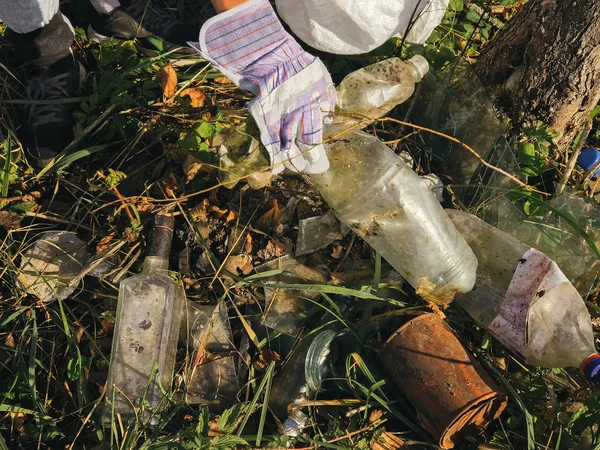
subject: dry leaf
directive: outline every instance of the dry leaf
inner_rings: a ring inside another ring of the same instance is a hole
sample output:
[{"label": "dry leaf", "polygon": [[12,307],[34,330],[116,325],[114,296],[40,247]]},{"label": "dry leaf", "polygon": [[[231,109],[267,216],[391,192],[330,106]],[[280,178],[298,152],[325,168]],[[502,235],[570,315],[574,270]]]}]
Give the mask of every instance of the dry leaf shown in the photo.
[{"label": "dry leaf", "polygon": [[331,256],[336,259],[338,259],[342,258],[343,254],[343,247],[340,245],[335,245],[332,252]]},{"label": "dry leaf", "polygon": [[373,423],[380,419],[383,415],[383,411],[381,410],[373,410],[370,414],[369,419],[369,423]]},{"label": "dry leaf", "polygon": [[200,108],[205,104],[206,96],[204,92],[196,88],[187,88],[180,93],[180,97],[184,97],[186,96],[190,98],[190,106],[194,108]]},{"label": "dry leaf", "polygon": [[226,224],[227,223],[231,222],[235,220],[239,217],[239,215],[236,211],[230,210],[225,220],[226,220]]},{"label": "dry leaf", "polygon": [[157,79],[158,83],[162,90],[164,97],[171,98],[175,94],[177,86],[177,75],[175,71],[170,62],[169,62],[158,70],[157,75]]},{"label": "dry leaf", "polygon": [[248,275],[253,269],[250,256],[245,255],[238,255],[234,256],[230,256],[226,261],[224,267],[227,271],[235,275]]},{"label": "dry leaf", "polygon": [[109,246],[109,245],[114,238],[115,237],[115,233],[113,232],[106,236],[101,239],[97,245],[96,248],[97,253],[101,253],[106,250]]},{"label": "dry leaf", "polygon": [[209,192],[209,196],[208,198],[211,203],[215,205],[220,203],[217,197],[217,193],[219,189],[219,187],[215,187],[217,188],[213,189]]},{"label": "dry leaf", "polygon": [[114,326],[114,322],[108,320],[102,319],[100,322],[100,324],[104,333],[108,333],[113,330]]},{"label": "dry leaf", "polygon": [[247,233],[246,236],[246,241],[244,245],[244,252],[250,254],[252,250],[252,237],[250,233]]},{"label": "dry leaf", "polygon": [[26,416],[27,415],[21,412],[11,412],[10,415],[13,429],[18,432],[19,435],[23,435],[25,431],[24,426]]},{"label": "dry leaf", "polygon": [[202,201],[202,202],[196,205],[192,208],[190,210],[192,217],[196,222],[201,221],[207,221],[207,211],[210,204],[207,198]]},{"label": "dry leaf", "polygon": [[404,441],[395,435],[389,432],[385,432],[378,438],[378,442],[373,443],[369,446],[371,450],[400,450],[405,448]]},{"label": "dry leaf", "polygon": [[217,206],[215,205],[211,205],[209,208],[209,212],[211,212],[214,216],[218,218],[222,218],[228,211],[227,209],[221,209]]},{"label": "dry leaf", "polygon": [[223,76],[224,77],[218,77],[213,80],[215,84],[234,84],[228,78]]},{"label": "dry leaf", "polygon": [[183,165],[183,170],[186,177],[186,184],[193,180],[197,174],[203,167],[204,163],[196,158],[192,155],[188,155]]},{"label": "dry leaf", "polygon": [[278,363],[281,361],[281,357],[277,352],[266,349],[262,350],[258,358],[254,362],[254,368],[260,372],[264,372],[268,366],[272,362]]},{"label": "dry leaf", "polygon": [[14,338],[13,333],[9,333],[5,339],[4,344],[6,346],[10,348],[15,348],[15,342]]},{"label": "dry leaf", "polygon": [[176,177],[173,172],[169,172],[164,175],[162,180],[167,196],[171,197],[175,197],[175,193],[179,188],[178,182]]},{"label": "dry leaf", "polygon": [[84,333],[84,329],[83,327],[79,327],[76,332],[75,334],[75,338],[79,344]]},{"label": "dry leaf", "polygon": [[279,222],[281,214],[276,198],[271,198],[267,203],[267,211],[256,221],[255,225],[257,229],[264,231],[272,228],[276,226]]},{"label": "dry leaf", "polygon": [[0,211],[0,227],[3,227],[8,230],[17,229],[20,227],[21,222],[22,218],[19,214],[9,211]]}]

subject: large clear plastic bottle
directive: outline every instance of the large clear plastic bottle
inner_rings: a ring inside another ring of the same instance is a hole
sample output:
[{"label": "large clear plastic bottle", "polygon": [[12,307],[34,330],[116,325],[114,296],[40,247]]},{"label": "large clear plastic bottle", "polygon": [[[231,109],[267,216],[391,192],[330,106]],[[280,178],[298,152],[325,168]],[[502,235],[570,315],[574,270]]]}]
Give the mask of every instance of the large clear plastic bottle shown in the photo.
[{"label": "large clear plastic bottle", "polygon": [[[176,351],[185,299],[182,285],[170,277],[168,271],[168,261],[173,231],[174,221],[172,217],[157,215],[155,220],[148,251],[141,274],[125,279],[120,283],[118,301],[106,393],[107,405],[104,415],[104,423],[111,423],[113,415],[119,414],[127,418],[135,415],[132,406],[139,407],[143,400],[153,409],[159,409],[164,396],[160,388],[167,392],[171,389],[176,356]],[[155,417],[147,411],[143,419],[152,424],[156,423]]]},{"label": "large clear plastic bottle", "polygon": [[325,145],[330,165],[328,170],[320,174],[311,174],[311,178],[325,200],[342,222],[353,230],[387,260],[426,300],[443,305],[450,303],[457,292],[467,292],[472,289],[475,279],[477,260],[467,244],[454,227],[434,195],[419,176],[397,155],[377,138],[361,131],[349,131],[356,123],[352,115],[369,117],[375,119],[385,114],[412,95],[415,85],[429,70],[427,60],[418,54],[408,61],[392,58],[356,71],[348,75],[337,89],[337,110],[345,114],[336,115],[333,123],[325,126]]},{"label": "large clear plastic bottle", "polygon": [[404,103],[413,93],[416,85],[430,70],[426,59],[418,54],[406,61],[399,58],[391,58],[358,70],[346,76],[337,88],[337,108],[339,112],[376,119],[386,114],[399,104]]},{"label": "large clear plastic bottle", "polygon": [[486,223],[477,217],[462,211],[446,210],[458,230],[465,238],[477,256],[479,264],[475,289],[466,294],[457,295],[456,300],[475,320],[481,327],[486,329],[503,344],[530,364],[548,368],[577,367],[591,380],[600,382],[600,356],[596,351],[590,315],[582,298],[554,261],[545,255]]},{"label": "large clear plastic bottle", "polygon": [[424,181],[398,156],[377,138],[364,132],[354,131],[326,143],[330,167],[325,173],[309,175],[320,193],[339,219],[382,255],[426,300],[442,305],[450,303],[457,292],[470,292],[475,281],[477,259],[465,241],[457,231],[433,193],[427,187]]}]

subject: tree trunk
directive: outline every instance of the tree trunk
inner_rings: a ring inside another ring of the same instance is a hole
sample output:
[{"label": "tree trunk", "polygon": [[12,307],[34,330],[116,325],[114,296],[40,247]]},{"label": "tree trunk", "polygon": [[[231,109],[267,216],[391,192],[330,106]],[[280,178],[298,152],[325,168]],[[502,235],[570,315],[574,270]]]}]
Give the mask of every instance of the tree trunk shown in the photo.
[{"label": "tree trunk", "polygon": [[519,13],[514,16],[482,52],[475,69],[485,85],[504,88],[504,104],[506,112],[516,128],[541,121],[559,133],[555,141],[559,152],[565,152],[577,134],[584,126],[591,111],[600,102],[600,0],[530,0]]}]

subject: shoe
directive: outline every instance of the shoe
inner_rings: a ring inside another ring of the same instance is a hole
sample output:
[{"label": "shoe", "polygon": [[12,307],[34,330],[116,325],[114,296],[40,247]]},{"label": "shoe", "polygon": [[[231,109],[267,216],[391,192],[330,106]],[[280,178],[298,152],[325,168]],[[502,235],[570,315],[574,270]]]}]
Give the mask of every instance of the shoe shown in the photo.
[{"label": "shoe", "polygon": [[36,168],[42,168],[72,141],[74,120],[72,114],[76,107],[77,103],[47,103],[47,101],[75,97],[79,92],[85,72],[82,66],[75,59],[71,48],[74,40],[74,30],[67,18],[59,12],[45,26],[26,34],[8,32],[7,37],[13,45],[16,55],[24,61],[26,70],[25,78],[26,82],[25,99],[36,102],[24,105],[20,112],[22,126],[17,133],[24,147],[26,156],[30,164]]},{"label": "shoe", "polygon": [[73,131],[74,121],[73,115],[78,103],[42,103],[49,100],[56,100],[76,97],[79,93],[85,77],[85,71],[83,67],[71,54],[64,58],[51,65],[36,67],[30,74],[26,87],[25,97],[28,100],[41,102],[25,105],[22,112],[26,133],[21,133],[27,159],[34,168],[41,169],[48,165],[55,156],[72,142],[74,135]]},{"label": "shoe", "polygon": [[152,37],[163,41],[163,46],[166,51],[182,46],[182,52],[191,54],[195,52],[187,46],[187,41],[197,41],[199,33],[199,27],[184,24],[178,21],[167,8],[158,8],[151,0],[120,0],[122,6],[116,9],[109,15],[98,13],[94,14],[88,29],[88,36],[93,42],[104,43],[113,40],[131,40],[137,38],[144,39]]}]

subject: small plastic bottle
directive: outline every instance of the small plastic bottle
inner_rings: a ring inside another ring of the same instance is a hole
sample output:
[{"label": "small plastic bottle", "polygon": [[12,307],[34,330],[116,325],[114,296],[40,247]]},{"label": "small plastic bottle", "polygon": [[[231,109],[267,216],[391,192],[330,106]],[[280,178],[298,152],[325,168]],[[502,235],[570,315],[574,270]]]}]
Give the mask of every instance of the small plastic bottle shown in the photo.
[{"label": "small plastic bottle", "polygon": [[[171,389],[176,356],[176,351],[185,299],[182,285],[168,275],[168,258],[172,240],[174,221],[173,217],[156,215],[148,251],[141,274],[125,279],[120,283],[118,301],[106,393],[107,406],[104,411],[104,424],[110,424],[114,413],[130,418],[135,415],[132,406],[139,407],[143,399],[153,409],[159,408],[163,399],[161,388],[168,393]],[[146,413],[143,419],[151,424],[156,424],[155,416]],[[156,363],[157,371],[152,372]]]},{"label": "small plastic bottle", "polygon": [[391,58],[358,70],[346,76],[337,88],[337,106],[339,111],[343,113],[349,113],[374,119],[384,116],[397,105],[403,103],[414,93],[415,85],[429,72],[429,66],[426,59],[418,54],[406,61],[399,58]]},{"label": "small plastic bottle", "polygon": [[426,300],[443,305],[450,303],[457,292],[467,293],[471,290],[475,281],[477,259],[465,241],[457,231],[435,196],[420,177],[398,156],[377,138],[364,132],[354,131],[325,144],[330,166],[324,173],[310,175],[311,179],[341,222],[350,228],[382,255],[417,291]]},{"label": "small plastic bottle", "polygon": [[475,216],[461,211],[447,210],[448,214],[459,231],[465,238],[477,256],[479,263],[476,286],[469,294],[457,295],[456,300],[475,320],[483,328],[514,353],[520,356],[529,364],[547,368],[578,367],[592,381],[600,382],[600,356],[596,351],[590,315],[582,298],[554,261],[547,256],[491,226]]}]

